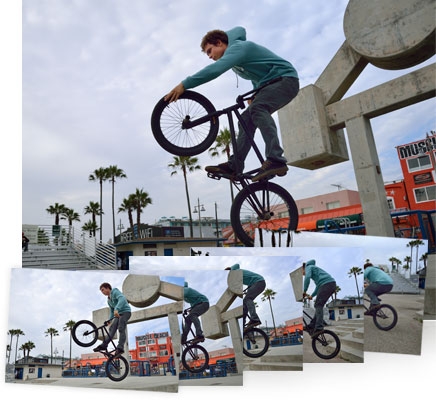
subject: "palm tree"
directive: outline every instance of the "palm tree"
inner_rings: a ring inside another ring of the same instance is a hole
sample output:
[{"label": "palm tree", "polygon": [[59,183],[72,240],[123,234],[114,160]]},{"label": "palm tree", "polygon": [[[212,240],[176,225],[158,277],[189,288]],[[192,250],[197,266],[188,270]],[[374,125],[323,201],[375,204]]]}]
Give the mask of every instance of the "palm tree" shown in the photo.
[{"label": "palm tree", "polygon": [[273,324],[275,336],[277,336],[277,332],[276,329],[274,316],[272,306],[271,300],[274,300],[275,297],[273,297],[277,294],[274,290],[270,289],[265,289],[265,290],[262,294],[261,300],[264,301],[268,300],[269,302],[270,308]]},{"label": "palm tree", "polygon": [[338,286],[337,285],[333,294],[334,296],[333,300],[336,300],[337,299],[337,295],[341,290],[342,289]]},{"label": "palm tree", "polygon": [[349,277],[354,276],[355,278],[356,287],[358,296],[359,303],[360,305],[360,296],[358,284],[357,280],[357,276],[363,273],[362,269],[359,267],[350,267],[352,268],[348,271],[348,275]]},{"label": "palm tree", "polygon": [[54,205],[50,205],[46,210],[49,214],[54,215],[55,215],[55,225],[59,225],[59,223],[60,215],[64,213],[67,208],[66,208],[64,204],[55,203]]},{"label": "palm tree", "polygon": [[134,194],[130,194],[127,198],[124,198],[119,208],[118,209],[118,213],[123,212],[127,212],[131,231],[132,231],[133,234],[134,227],[133,216],[133,212],[135,208],[134,205],[135,205],[134,200]]},{"label": "palm tree", "polygon": [[191,208],[189,194],[187,178],[187,173],[190,172],[201,169],[201,168],[198,164],[198,157],[180,156],[173,156],[173,162],[168,164],[168,167],[172,169],[171,176],[177,174],[178,170],[182,170],[185,184],[185,191],[187,200],[188,210],[190,225],[190,237],[193,237],[193,226]]},{"label": "palm tree", "polygon": [[145,192],[141,189],[136,188],[136,189],[135,193],[131,195],[134,208],[136,210],[137,218],[137,236],[139,239],[140,235],[140,216],[143,210],[147,205],[152,204],[152,200],[149,196],[147,192]]},{"label": "palm tree", "polygon": [[416,252],[415,263],[416,267],[415,270],[417,274],[418,272],[418,260],[419,262],[418,256],[419,246],[426,244],[420,239],[417,239],[413,242],[415,242],[414,246],[416,247]]},{"label": "palm tree", "polygon": [[112,208],[113,230],[113,243],[115,243],[115,214],[114,193],[114,186],[117,178],[118,179],[127,178],[127,176],[122,169],[118,168],[116,165],[112,165],[107,168],[107,179],[111,182],[112,188]]},{"label": "palm tree", "polygon": [[422,257],[421,255],[420,261],[423,261],[424,267],[425,269],[427,266],[428,253],[424,253],[423,255],[422,253]]},{"label": "palm tree", "polygon": [[[229,160],[231,153],[231,146],[232,142],[231,138],[231,134],[228,128],[223,128],[219,133],[216,138],[214,147],[212,147],[208,150],[211,157],[218,157],[222,154],[225,154],[227,156],[227,160]],[[234,199],[233,186],[232,182],[230,180],[230,188],[232,204]]]},{"label": "palm tree", "polygon": [[59,336],[59,332],[54,328],[49,328],[44,332],[45,334],[45,336],[50,336],[51,346],[51,364],[53,360],[53,337],[55,336]]},{"label": "palm tree", "polygon": [[84,213],[87,214],[91,214],[92,218],[92,223],[94,227],[93,231],[93,235],[95,238],[95,232],[97,228],[96,217],[98,215],[102,215],[103,213],[101,209],[100,204],[97,202],[90,201],[88,205],[84,208]]},{"label": "palm tree", "polygon": [[84,224],[81,229],[85,232],[89,232],[89,237],[95,237],[96,230],[98,230],[99,229],[96,223],[90,220]]},{"label": "palm tree", "polygon": [[8,346],[8,363],[10,363],[10,358],[12,346],[12,342],[13,338],[15,335],[16,329],[12,329],[8,331],[8,335],[10,335],[10,344]]},{"label": "palm tree", "polygon": [[22,350],[24,355],[24,358],[26,358],[26,351],[27,353],[27,357],[31,356],[30,355],[30,351],[35,348],[35,344],[31,341],[29,341],[25,343],[20,347],[20,350]]},{"label": "palm tree", "polygon": [[16,343],[15,360],[15,364],[16,363],[17,357],[18,346],[18,342],[19,336],[24,335],[26,334],[20,329],[16,329],[14,334],[17,338]]},{"label": "palm tree", "polygon": [[71,237],[72,223],[75,221],[80,222],[80,218],[79,214],[72,209],[66,207],[60,218],[62,220],[67,220],[68,222],[69,228],[68,237],[68,241],[72,240],[71,239]]},{"label": "palm tree", "polygon": [[76,322],[72,320],[67,321],[63,327],[63,331],[69,331],[70,333],[70,341],[69,364],[71,367],[72,361],[71,363],[72,357],[72,329],[74,326]]},{"label": "palm tree", "polygon": [[391,262],[392,270],[393,272],[396,268],[398,271],[398,267],[400,263],[401,265],[401,261],[397,258],[393,256],[394,257],[389,258],[390,263]]},{"label": "palm tree", "polygon": [[99,169],[94,170],[94,172],[89,175],[88,180],[93,181],[98,181],[100,186],[100,206],[101,210],[100,217],[100,241],[102,241],[102,215],[103,213],[102,202],[103,182],[107,180],[108,179],[107,172],[107,168],[100,167]]},{"label": "palm tree", "polygon": [[406,266],[403,266],[403,269],[407,271],[410,267],[409,268],[409,263],[411,263],[412,259],[410,256],[406,256],[404,259],[405,263],[406,261]]}]

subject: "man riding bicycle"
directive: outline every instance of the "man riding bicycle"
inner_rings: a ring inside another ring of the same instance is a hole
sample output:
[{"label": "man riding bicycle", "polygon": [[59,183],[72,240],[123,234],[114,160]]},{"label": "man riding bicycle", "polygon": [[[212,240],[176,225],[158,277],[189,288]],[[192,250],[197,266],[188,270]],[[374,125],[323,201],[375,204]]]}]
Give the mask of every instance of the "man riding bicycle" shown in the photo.
[{"label": "man riding bicycle", "polygon": [[372,263],[368,262],[364,266],[365,294],[370,298],[370,309],[363,314],[368,315],[372,315],[380,306],[380,302],[377,296],[387,293],[391,291],[393,287],[393,281],[391,277],[379,267],[375,267]]},{"label": "man riding bicycle", "polygon": [[260,90],[249,103],[249,107],[241,115],[248,130],[246,133],[239,123],[239,133],[237,138],[238,160],[232,155],[228,162],[205,168],[207,172],[233,175],[244,170],[244,162],[252,145],[246,136],[254,137],[255,130],[259,128],[265,143],[266,159],[262,165],[258,174],[253,177],[251,181],[257,181],[271,175],[285,176],[287,172],[287,161],[283,154],[283,150],[279,142],[276,125],[271,114],[288,104],[297,94],[299,90],[299,81],[297,72],[292,64],[264,47],[253,42],[246,40],[246,30],[242,27],[236,27],[228,31],[214,30],[207,33],[203,38],[201,44],[202,51],[216,63],[207,66],[193,75],[186,78],[165,96],[166,101],[176,101],[186,89],[190,89],[215,79],[230,69],[243,79],[251,80],[253,87],[257,88],[277,78],[283,78]]}]

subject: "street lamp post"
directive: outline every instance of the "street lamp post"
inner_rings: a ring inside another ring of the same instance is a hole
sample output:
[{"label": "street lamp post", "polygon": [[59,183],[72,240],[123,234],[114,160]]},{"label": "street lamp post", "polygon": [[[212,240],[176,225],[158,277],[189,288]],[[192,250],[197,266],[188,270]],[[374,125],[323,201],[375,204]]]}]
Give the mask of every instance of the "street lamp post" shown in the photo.
[{"label": "street lamp post", "polygon": [[197,202],[197,206],[194,206],[193,214],[198,212],[199,220],[200,238],[202,238],[202,234],[201,217],[201,211],[206,211],[203,204],[200,205],[200,201],[198,197]]}]

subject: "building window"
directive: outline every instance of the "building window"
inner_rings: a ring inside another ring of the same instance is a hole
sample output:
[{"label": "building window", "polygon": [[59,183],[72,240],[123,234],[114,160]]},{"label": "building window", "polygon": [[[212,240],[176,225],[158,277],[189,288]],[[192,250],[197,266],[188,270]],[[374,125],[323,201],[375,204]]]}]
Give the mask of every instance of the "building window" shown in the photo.
[{"label": "building window", "polygon": [[416,200],[417,203],[422,202],[430,201],[436,199],[436,185],[432,185],[434,186],[429,186],[421,188],[414,189],[415,196]]},{"label": "building window", "polygon": [[387,197],[388,209],[391,210],[395,210],[395,205],[394,198],[390,197]]},{"label": "building window", "polygon": [[409,172],[412,172],[430,168],[431,167],[431,163],[430,158],[428,155],[424,155],[416,158],[412,158],[407,160],[407,163]]},{"label": "building window", "polygon": [[332,201],[334,202],[330,202],[326,203],[326,209],[328,210],[335,209],[340,207],[340,202],[338,201]]},{"label": "building window", "polygon": [[313,213],[313,207],[305,207],[301,208],[301,214],[306,214]]}]

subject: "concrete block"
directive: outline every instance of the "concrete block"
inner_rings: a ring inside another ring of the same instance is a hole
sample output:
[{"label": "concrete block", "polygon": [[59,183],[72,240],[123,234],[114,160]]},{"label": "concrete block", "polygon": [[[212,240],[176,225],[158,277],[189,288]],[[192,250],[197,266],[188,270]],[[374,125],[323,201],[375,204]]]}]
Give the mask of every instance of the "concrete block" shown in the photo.
[{"label": "concrete block", "polygon": [[229,335],[227,324],[223,324],[221,321],[221,310],[215,306],[211,306],[208,311],[201,316],[201,320],[203,328],[204,334],[207,338],[213,339],[217,339],[225,337]]},{"label": "concrete block", "polygon": [[279,110],[278,114],[284,152],[289,165],[306,169],[313,170],[346,161],[348,160],[348,153],[344,134],[342,130],[334,131],[329,128],[324,106],[323,94],[320,88],[310,84],[309,86],[302,88],[296,98],[286,106]]},{"label": "concrete block", "polygon": [[150,306],[152,304],[159,298],[160,292],[159,294],[161,282],[159,276],[151,275],[136,275],[130,274],[124,279],[122,291],[129,303],[138,308]]},{"label": "concrete block", "polygon": [[293,288],[295,299],[298,303],[302,301],[303,293],[303,280],[302,267],[300,267],[289,274]]}]

